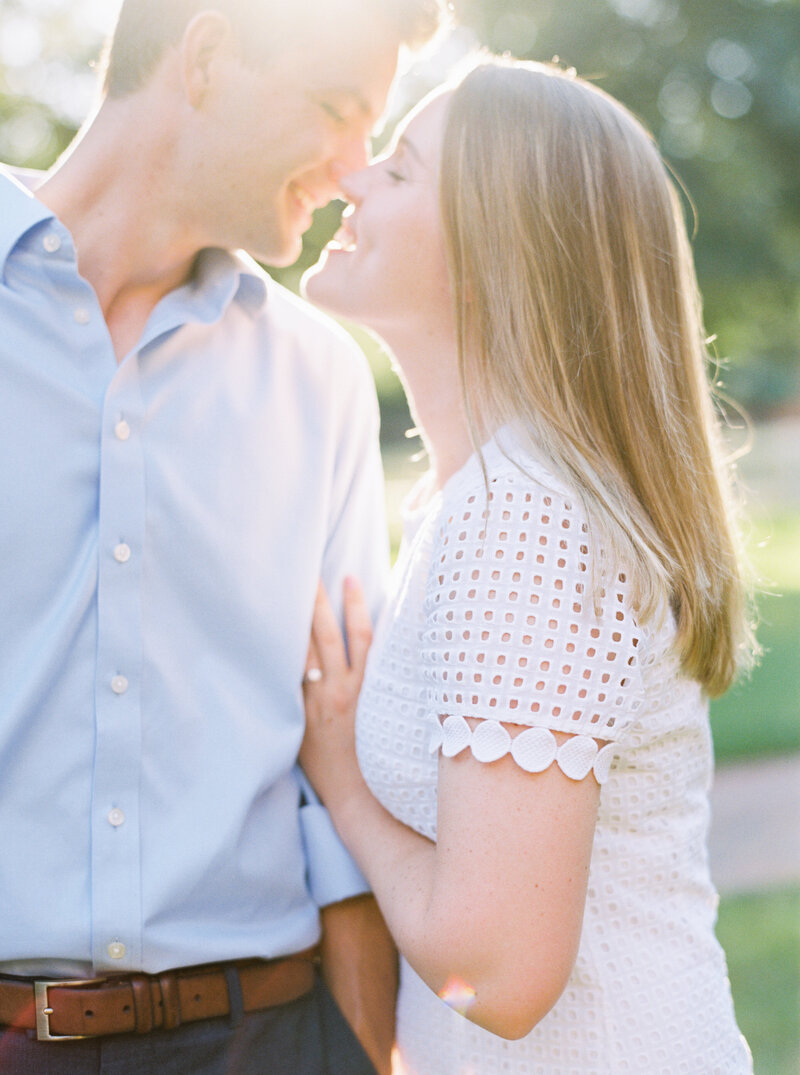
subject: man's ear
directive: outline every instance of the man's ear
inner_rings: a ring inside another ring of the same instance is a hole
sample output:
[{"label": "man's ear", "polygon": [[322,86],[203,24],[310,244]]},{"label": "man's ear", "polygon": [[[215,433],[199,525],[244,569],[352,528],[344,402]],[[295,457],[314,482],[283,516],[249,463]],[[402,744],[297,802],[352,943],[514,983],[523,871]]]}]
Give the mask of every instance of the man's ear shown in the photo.
[{"label": "man's ear", "polygon": [[210,10],[199,13],[188,23],[179,46],[183,81],[189,104],[194,108],[200,108],[213,82],[215,64],[226,50],[231,51],[234,34],[228,20],[221,12]]}]

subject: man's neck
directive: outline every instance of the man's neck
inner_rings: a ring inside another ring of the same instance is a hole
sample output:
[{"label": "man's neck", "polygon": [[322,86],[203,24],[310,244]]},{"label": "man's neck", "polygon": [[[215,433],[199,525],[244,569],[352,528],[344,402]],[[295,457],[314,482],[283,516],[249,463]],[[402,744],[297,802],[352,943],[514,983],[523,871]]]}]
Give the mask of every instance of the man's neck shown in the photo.
[{"label": "man's neck", "polygon": [[70,232],[75,242],[79,272],[94,287],[119,360],[137,343],[151,312],[163,296],[187,280],[202,243],[182,218],[171,175],[169,146],[154,139],[146,115],[126,115],[135,108],[141,114],[142,104],[123,101],[104,104],[93,121],[36,191],[37,197],[52,210]]}]

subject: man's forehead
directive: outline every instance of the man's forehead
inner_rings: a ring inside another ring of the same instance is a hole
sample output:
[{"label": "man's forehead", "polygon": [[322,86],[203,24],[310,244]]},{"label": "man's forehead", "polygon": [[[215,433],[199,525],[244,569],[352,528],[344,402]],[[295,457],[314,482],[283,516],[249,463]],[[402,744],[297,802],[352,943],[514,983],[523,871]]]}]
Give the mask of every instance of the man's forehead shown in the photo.
[{"label": "man's forehead", "polygon": [[400,42],[396,36],[387,31],[380,37],[359,34],[351,35],[340,45],[330,40],[298,42],[293,58],[295,76],[301,78],[306,91],[316,96],[334,97],[340,102],[345,101],[365,117],[377,120],[384,111],[387,94],[396,71]]},{"label": "man's forehead", "polygon": [[283,27],[276,35],[286,50],[319,52],[334,57],[337,53],[368,56],[373,49],[390,41],[399,47],[402,42],[401,31],[382,9],[381,0],[369,0],[358,4],[346,6],[344,12],[326,3],[305,18],[298,14],[298,10],[288,6],[286,15],[282,17]]}]

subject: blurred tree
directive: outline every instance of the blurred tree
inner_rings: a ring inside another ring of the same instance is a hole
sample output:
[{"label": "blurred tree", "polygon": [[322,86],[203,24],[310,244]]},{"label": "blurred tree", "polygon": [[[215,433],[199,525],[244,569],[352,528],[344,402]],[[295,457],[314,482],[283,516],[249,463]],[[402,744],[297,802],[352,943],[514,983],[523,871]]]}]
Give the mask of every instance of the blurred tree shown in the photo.
[{"label": "blurred tree", "polygon": [[[624,101],[653,130],[668,160],[691,194],[699,221],[695,247],[709,330],[719,335],[718,353],[731,362],[722,379],[757,414],[798,399],[800,381],[800,0],[453,0],[457,17],[489,48],[541,60],[556,56]],[[3,0],[0,9],[0,158],[12,164],[47,167],[61,150],[92,103],[94,77],[89,67],[99,50],[100,30],[118,5],[102,0]],[[301,264],[313,262],[337,223],[335,208],[318,214]],[[293,284],[299,271],[278,274]]]},{"label": "blurred tree", "polygon": [[100,52],[103,28],[109,29],[109,8],[113,19],[115,5],[94,0],[74,0],[70,4],[55,0],[0,0],[0,159],[9,164],[37,168],[47,168],[71,139],[78,125],[90,110],[96,98],[96,76],[90,67]]},{"label": "blurred tree", "polygon": [[722,380],[756,412],[797,396],[800,385],[800,6],[797,0],[455,0],[458,13],[490,48],[542,60],[556,56],[625,102],[655,134],[669,162],[690,193],[697,211],[696,261],[705,299],[707,327],[719,336],[718,353],[732,361]]}]

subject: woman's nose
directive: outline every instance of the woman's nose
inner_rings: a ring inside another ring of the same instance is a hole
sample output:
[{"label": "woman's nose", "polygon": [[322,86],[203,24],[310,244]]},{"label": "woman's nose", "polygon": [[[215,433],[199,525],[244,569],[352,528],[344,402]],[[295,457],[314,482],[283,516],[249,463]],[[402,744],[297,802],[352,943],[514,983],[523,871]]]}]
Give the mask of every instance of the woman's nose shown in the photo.
[{"label": "woman's nose", "polygon": [[370,154],[368,139],[362,136],[354,136],[344,143],[336,157],[332,162],[329,170],[331,176],[340,188],[344,177],[365,169],[368,163]]},{"label": "woman's nose", "polygon": [[346,173],[341,176],[339,180],[339,187],[345,200],[353,204],[358,205],[363,199],[366,187],[369,168],[366,164],[358,169]]}]

